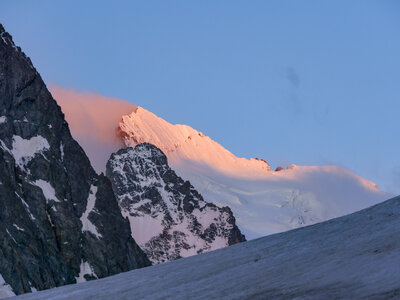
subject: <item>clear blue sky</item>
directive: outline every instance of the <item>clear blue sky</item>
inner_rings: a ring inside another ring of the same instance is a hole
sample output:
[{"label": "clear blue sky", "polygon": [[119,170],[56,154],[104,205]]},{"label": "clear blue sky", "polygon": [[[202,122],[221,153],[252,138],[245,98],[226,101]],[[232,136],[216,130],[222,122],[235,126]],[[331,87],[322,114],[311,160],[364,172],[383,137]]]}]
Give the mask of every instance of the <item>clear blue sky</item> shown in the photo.
[{"label": "clear blue sky", "polygon": [[274,167],[291,163],[302,165],[339,164],[368,179],[375,181],[383,190],[400,194],[400,1],[155,1],[28,1],[0,0],[0,21],[32,60],[46,82],[121,98],[142,106],[171,122],[187,124],[205,133],[239,156],[265,158]]}]

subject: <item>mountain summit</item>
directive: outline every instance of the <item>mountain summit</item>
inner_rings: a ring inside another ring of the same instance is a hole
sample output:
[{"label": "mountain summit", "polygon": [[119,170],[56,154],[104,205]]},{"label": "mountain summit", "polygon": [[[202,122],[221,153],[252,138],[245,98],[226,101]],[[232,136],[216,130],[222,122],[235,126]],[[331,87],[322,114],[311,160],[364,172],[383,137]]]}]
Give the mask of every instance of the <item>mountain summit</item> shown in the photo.
[{"label": "mountain summit", "polygon": [[237,157],[209,137],[198,131],[186,125],[173,125],[158,117],[152,113],[141,107],[137,107],[131,114],[122,116],[122,120],[119,124],[119,134],[127,146],[134,146],[144,142],[151,143],[161,149],[168,157],[170,164],[175,167],[182,165],[189,161],[201,165],[210,166],[217,171],[239,177],[256,177],[263,176],[270,170],[270,166],[266,161],[254,158],[250,159],[241,158]]}]

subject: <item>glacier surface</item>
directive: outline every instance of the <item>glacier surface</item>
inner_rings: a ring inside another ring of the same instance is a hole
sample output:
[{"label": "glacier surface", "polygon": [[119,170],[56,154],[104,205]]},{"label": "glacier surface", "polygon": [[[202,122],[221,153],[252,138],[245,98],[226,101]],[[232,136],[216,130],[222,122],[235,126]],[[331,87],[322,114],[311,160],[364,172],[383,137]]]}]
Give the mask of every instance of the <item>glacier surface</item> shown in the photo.
[{"label": "glacier surface", "polygon": [[400,297],[400,269],[398,263],[400,252],[400,196],[353,214],[310,226],[245,242],[211,252],[150,267],[119,274],[107,278],[20,296],[21,299],[133,299],[295,299],[384,299]]}]

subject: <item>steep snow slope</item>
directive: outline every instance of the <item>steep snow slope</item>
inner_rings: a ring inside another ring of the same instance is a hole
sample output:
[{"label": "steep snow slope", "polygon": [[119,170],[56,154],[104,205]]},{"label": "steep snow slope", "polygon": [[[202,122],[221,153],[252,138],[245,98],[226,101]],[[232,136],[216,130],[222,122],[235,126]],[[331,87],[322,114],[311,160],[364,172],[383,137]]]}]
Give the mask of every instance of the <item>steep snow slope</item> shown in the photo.
[{"label": "steep snow slope", "polygon": [[244,177],[252,177],[263,176],[270,168],[269,164],[263,160],[259,159],[251,159],[239,158],[208,137],[201,133],[186,125],[173,125],[167,122],[141,107],[137,107],[131,114],[122,116],[122,119],[119,125],[121,135],[128,145],[134,146],[141,143],[146,142],[152,143],[161,149],[167,156],[171,165],[178,167],[186,161],[195,162],[199,164],[204,163],[225,174]]},{"label": "steep snow slope", "polygon": [[203,196],[205,200],[220,206],[229,206],[233,211],[239,226],[248,239],[254,238],[318,222],[359,210],[384,200],[388,196],[379,190],[375,184],[337,166],[305,167],[292,165],[285,169],[278,171],[271,171],[268,163],[260,159],[249,159],[239,158],[208,137],[186,125],[173,125],[167,122],[141,107],[137,107],[131,114],[123,116],[120,125],[120,135],[128,146],[133,146],[145,142],[153,144],[159,148],[167,155],[169,163],[179,176],[190,181],[193,185]]},{"label": "steep snow slope", "polygon": [[133,238],[145,252],[153,263],[160,263],[209,251],[228,246],[246,240],[237,227],[231,210],[227,207],[220,208],[211,203],[205,202],[202,197],[193,187],[190,182],[182,180],[168,165],[166,156],[155,146],[147,143],[143,143],[133,148],[122,149],[112,155],[107,164],[107,177],[111,180],[114,192],[117,198],[122,214],[129,219]]},{"label": "steep snow slope", "polygon": [[387,299],[400,297],[400,269],[398,264],[400,253],[400,196],[378,205],[350,215],[307,227],[254,240],[211,252],[139,270],[132,271],[103,279],[54,289],[29,295],[22,295],[21,299],[133,299],[295,299]]}]

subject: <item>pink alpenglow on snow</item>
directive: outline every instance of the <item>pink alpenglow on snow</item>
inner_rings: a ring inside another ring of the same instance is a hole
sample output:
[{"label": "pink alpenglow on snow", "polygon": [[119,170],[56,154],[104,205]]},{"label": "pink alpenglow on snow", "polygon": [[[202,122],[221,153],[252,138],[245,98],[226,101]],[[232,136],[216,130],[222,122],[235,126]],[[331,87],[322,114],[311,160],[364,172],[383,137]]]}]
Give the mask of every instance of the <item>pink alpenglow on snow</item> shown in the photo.
[{"label": "pink alpenglow on snow", "polygon": [[247,177],[252,177],[263,176],[271,169],[268,163],[259,159],[247,159],[237,157],[209,137],[198,131],[186,125],[177,124],[173,125],[158,117],[154,114],[139,106],[135,111],[128,115],[123,116],[119,125],[121,130],[121,135],[128,146],[135,146],[140,143],[147,142],[152,143],[163,151],[167,156],[171,165],[177,167],[181,165],[185,165],[185,161],[192,162],[199,164],[205,164],[220,172],[234,176]]},{"label": "pink alpenglow on snow", "polygon": [[254,238],[311,224],[357,211],[387,199],[389,195],[381,191],[374,183],[338,166],[301,166],[291,165],[278,171],[272,171],[267,162],[261,159],[253,159],[239,158],[204,134],[186,125],[173,125],[143,108],[124,101],[105,97],[96,94],[84,93],[53,87],[52,94],[62,107],[74,137],[79,141],[98,171],[103,171],[110,154],[124,145],[133,147],[145,141],[156,146],[166,154],[170,165],[183,179],[188,180],[203,196],[205,200],[220,206],[228,205],[236,217],[238,226],[248,239]]}]

